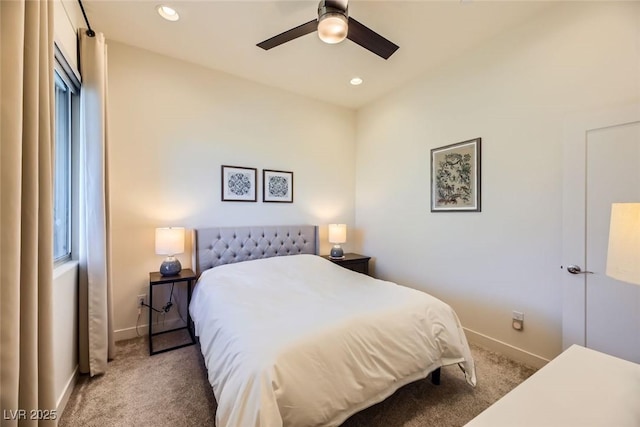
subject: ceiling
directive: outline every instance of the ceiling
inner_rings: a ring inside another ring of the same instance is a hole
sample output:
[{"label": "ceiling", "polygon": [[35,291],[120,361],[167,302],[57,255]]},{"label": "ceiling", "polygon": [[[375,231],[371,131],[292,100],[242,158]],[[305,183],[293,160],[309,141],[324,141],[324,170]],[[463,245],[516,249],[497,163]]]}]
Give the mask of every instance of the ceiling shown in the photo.
[{"label": "ceiling", "polygon": [[[356,109],[413,79],[473,49],[479,45],[544,12],[554,2],[538,1],[411,1],[389,0],[366,1],[350,0],[349,15],[398,45],[400,49],[386,61],[348,40],[336,45],[327,45],[319,40],[315,32],[267,51],[257,48],[257,43],[317,17],[317,1],[255,1],[119,0],[83,0],[92,29],[104,33],[107,39],[135,46],[337,105]],[[170,22],[162,19],[155,10],[157,4],[165,4],[176,9],[180,15],[180,21]],[[365,80],[361,86],[352,86],[349,82],[355,75]]]}]

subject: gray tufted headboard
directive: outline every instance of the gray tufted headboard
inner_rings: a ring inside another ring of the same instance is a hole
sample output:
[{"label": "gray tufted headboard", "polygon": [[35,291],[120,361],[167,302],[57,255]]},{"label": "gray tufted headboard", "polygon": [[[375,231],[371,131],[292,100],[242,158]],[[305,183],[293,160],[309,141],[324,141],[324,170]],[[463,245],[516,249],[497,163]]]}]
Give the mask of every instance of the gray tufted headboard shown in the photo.
[{"label": "gray tufted headboard", "polygon": [[243,261],[277,256],[303,254],[318,254],[318,226],[306,225],[287,226],[224,227],[195,229],[193,235],[193,264],[198,275],[206,270],[220,265]]}]

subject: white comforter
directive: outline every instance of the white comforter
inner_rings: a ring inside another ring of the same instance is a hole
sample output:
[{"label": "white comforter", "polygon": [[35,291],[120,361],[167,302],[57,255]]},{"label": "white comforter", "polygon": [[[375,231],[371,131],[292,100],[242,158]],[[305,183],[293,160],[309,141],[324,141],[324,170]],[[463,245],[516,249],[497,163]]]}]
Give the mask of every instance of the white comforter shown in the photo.
[{"label": "white comforter", "polygon": [[216,422],[219,427],[337,426],[354,413],[384,399],[402,386],[423,377],[440,366],[461,363],[468,383],[475,386],[475,369],[468,345],[456,314],[447,304],[425,293],[350,271],[313,254],[270,258],[225,265],[205,271],[196,285],[190,308],[213,390],[218,403]]}]

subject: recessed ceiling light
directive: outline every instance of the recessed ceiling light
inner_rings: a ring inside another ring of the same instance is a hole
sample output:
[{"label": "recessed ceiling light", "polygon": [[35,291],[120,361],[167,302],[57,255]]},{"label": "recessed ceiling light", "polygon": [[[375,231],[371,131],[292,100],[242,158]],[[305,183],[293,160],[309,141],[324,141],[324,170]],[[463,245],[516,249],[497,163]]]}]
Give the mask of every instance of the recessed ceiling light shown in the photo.
[{"label": "recessed ceiling light", "polygon": [[363,83],[363,79],[359,77],[354,77],[350,80],[350,84],[355,86],[359,85]]},{"label": "recessed ceiling light", "polygon": [[179,19],[179,15],[177,11],[174,9],[168,6],[163,5],[159,5],[158,7],[157,5],[157,10],[160,16],[167,20],[172,21],[176,21]]}]

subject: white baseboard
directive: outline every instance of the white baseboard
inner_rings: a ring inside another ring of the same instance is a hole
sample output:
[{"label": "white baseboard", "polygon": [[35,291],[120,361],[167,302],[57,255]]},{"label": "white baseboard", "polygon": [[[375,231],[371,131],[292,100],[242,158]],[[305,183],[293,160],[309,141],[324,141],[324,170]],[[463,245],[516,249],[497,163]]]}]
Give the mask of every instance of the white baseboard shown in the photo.
[{"label": "white baseboard", "polygon": [[[133,327],[117,330],[114,331],[114,341],[120,341],[130,339],[142,336],[148,335],[148,324],[140,324],[137,328]],[[157,327],[154,323],[154,333],[156,332],[156,328],[169,329],[177,328],[185,325],[183,320],[179,318],[172,319],[167,319],[164,323],[162,327],[160,322]]]},{"label": "white baseboard", "polygon": [[463,328],[469,342],[476,344],[495,352],[503,355],[513,360],[538,369],[541,368],[549,362],[549,360],[545,358],[516,347],[467,328]]},{"label": "white baseboard", "polygon": [[148,335],[148,327],[145,323],[145,325],[138,325],[137,331],[135,327],[117,330],[114,331],[114,341],[120,341],[130,339],[140,336]]},{"label": "white baseboard", "polygon": [[58,399],[56,406],[56,410],[58,415],[58,420],[63,412],[73,391],[76,384],[79,373],[79,366],[76,365],[75,369],[67,382],[64,388],[62,395]]}]

